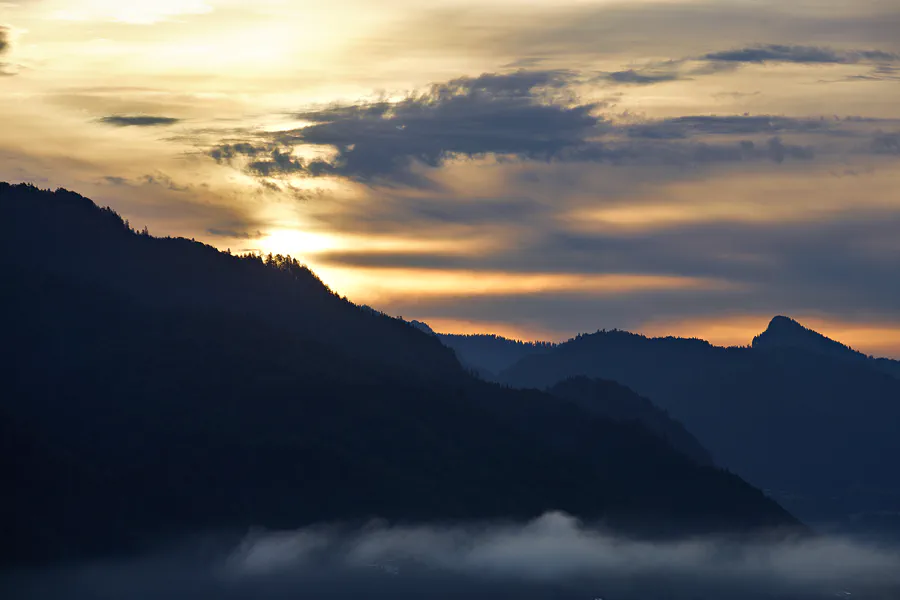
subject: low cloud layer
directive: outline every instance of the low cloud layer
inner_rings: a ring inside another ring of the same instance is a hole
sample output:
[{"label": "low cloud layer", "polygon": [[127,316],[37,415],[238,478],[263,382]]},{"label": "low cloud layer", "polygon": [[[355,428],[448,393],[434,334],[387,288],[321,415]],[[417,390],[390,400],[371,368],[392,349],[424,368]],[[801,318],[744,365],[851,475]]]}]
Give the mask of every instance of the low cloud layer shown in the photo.
[{"label": "low cloud layer", "polygon": [[162,557],[4,576],[10,600],[21,598],[84,600],[109,597],[186,599],[200,597],[235,598],[360,598],[466,598],[474,600],[502,597],[573,600],[605,597],[637,600],[664,594],[666,598],[739,600],[762,597],[807,600],[841,597],[863,599],[886,598],[900,590],[900,556],[895,549],[842,539],[824,537],[776,541],[756,540],[694,539],[653,542],[618,538],[586,526],[565,514],[551,513],[527,524],[477,524],[446,526],[393,527],[374,523],[360,530],[323,527],[291,532],[253,533],[228,554],[220,543],[207,542]]}]

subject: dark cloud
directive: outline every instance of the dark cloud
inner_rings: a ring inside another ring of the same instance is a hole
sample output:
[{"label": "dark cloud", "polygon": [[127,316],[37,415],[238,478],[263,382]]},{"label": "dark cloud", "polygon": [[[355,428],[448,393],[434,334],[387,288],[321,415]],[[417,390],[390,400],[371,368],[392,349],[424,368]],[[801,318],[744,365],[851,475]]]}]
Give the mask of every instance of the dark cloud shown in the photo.
[{"label": "dark cloud", "polygon": [[[594,114],[597,104],[555,104],[545,97],[562,89],[571,75],[564,71],[519,71],[507,74],[487,74],[433,85],[427,92],[396,102],[377,102],[302,112],[297,117],[314,123],[309,127],[279,134],[275,139],[255,144],[230,144],[214,148],[209,155],[221,162],[231,161],[238,155],[248,156],[247,170],[262,176],[301,173],[312,176],[335,175],[366,181],[382,178],[409,181],[414,163],[439,168],[446,160],[458,157],[468,158],[493,154],[548,161],[566,149],[583,143],[603,125],[602,119]],[[299,144],[331,146],[337,153],[332,159],[303,160],[291,154],[291,148]]]},{"label": "dark cloud", "polygon": [[881,65],[871,70],[867,73],[851,75],[841,79],[833,80],[823,80],[823,83],[845,82],[864,81],[900,81],[900,69],[885,65]]},{"label": "dark cloud", "polygon": [[895,69],[888,63],[900,62],[900,55],[878,50],[865,50],[843,51],[827,47],[775,44],[766,44],[709,53],[697,56],[672,59],[650,63],[641,67],[603,73],[595,80],[624,85],[650,85],[672,81],[689,80],[696,76],[712,75],[735,70],[746,64],[759,64],[773,62],[783,62],[809,64],[846,64],[875,63],[871,75],[849,77],[864,79],[892,78]]},{"label": "dark cloud", "polygon": [[889,63],[900,62],[900,54],[876,50],[861,50],[843,51],[824,46],[812,46],[773,44],[763,44],[754,46],[708,53],[697,56],[666,60],[648,64],[642,67],[603,73],[596,80],[625,85],[649,85],[672,81],[689,80],[696,76],[712,75],[735,70],[746,64],[759,64],[773,62],[811,64],[852,64],[867,63],[875,65],[869,75],[852,76],[846,79],[893,79],[894,69]]},{"label": "dark cloud", "polygon": [[710,53],[703,56],[705,60],[726,62],[749,63],[782,62],[813,64],[853,64],[865,62],[894,62],[900,60],[900,55],[876,50],[841,51],[826,47],[776,44],[761,45]]},{"label": "dark cloud", "polygon": [[712,75],[723,72],[733,71],[741,66],[737,63],[722,62],[684,58],[654,62],[639,68],[635,68],[601,74],[596,80],[623,85],[650,85],[674,81],[692,80],[696,76]]},{"label": "dark cloud", "polygon": [[[9,31],[7,27],[0,25],[0,56],[7,53],[11,47]],[[10,69],[11,65],[0,61],[0,76],[12,76],[17,74],[15,65],[11,71]]]},{"label": "dark cloud", "polygon": [[159,172],[152,175],[146,175],[141,178],[142,183],[149,185],[156,185],[161,186],[173,191],[180,192],[190,191],[190,186],[177,184],[172,178],[165,174]]},{"label": "dark cloud", "polygon": [[879,65],[872,69],[868,74],[856,76],[857,78],[884,81],[900,81],[900,68],[888,65]]},{"label": "dark cloud", "polygon": [[171,117],[143,115],[111,115],[100,118],[99,121],[105,124],[120,127],[134,126],[143,127],[168,126],[173,125],[181,121],[181,119]]},{"label": "dark cloud", "polygon": [[712,165],[719,163],[760,160],[769,160],[780,163],[787,159],[810,160],[816,156],[813,147],[785,143],[777,136],[769,138],[762,143],[745,139],[730,143],[712,143],[704,141],[685,139],[689,136],[680,132],[653,132],[647,130],[641,135],[634,136],[648,139],[632,142],[594,143],[584,145],[562,153],[559,160],[603,162],[615,165],[668,166]]},{"label": "dark cloud", "polygon": [[536,67],[548,59],[541,57],[524,57],[501,66],[505,69],[528,69]]},{"label": "dark cloud", "polygon": [[676,72],[657,72],[628,69],[630,70],[617,71],[604,74],[602,78],[615,83],[623,84],[646,85],[683,79],[681,75]]},{"label": "dark cloud", "polygon": [[632,85],[648,85],[673,81],[690,80],[696,76],[710,75],[736,69],[740,65],[711,61],[700,61],[690,58],[683,58],[651,62],[641,67],[601,74],[597,79],[617,84]]},{"label": "dark cloud", "polygon": [[249,240],[260,239],[267,235],[258,230],[254,232],[223,228],[209,228],[205,231],[210,235],[218,237],[224,237]]},{"label": "dark cloud", "polygon": [[143,185],[154,186],[160,186],[172,191],[179,192],[183,192],[191,190],[190,186],[177,184],[171,177],[161,172],[156,172],[158,173],[145,175],[135,180],[133,180],[119,176],[107,176],[103,178],[103,182],[110,185],[131,187]]},{"label": "dark cloud", "polygon": [[788,132],[797,132],[804,133],[822,131],[829,128],[829,122],[822,118],[808,119],[799,119],[768,115],[746,115],[742,116],[686,116],[644,123],[628,127],[627,132],[630,137],[657,139],[684,139],[702,134],[713,135],[741,135],[770,134]]},{"label": "dark cloud", "polygon": [[[265,180],[295,174],[312,177],[338,176],[374,184],[401,184],[427,188],[436,184],[422,174],[451,160],[493,156],[502,161],[603,162],[615,164],[680,165],[766,159],[781,162],[787,159],[810,159],[815,155],[814,148],[785,142],[778,136],[834,130],[825,119],[802,119],[774,116],[691,116],[633,124],[618,124],[599,114],[604,105],[573,102],[569,88],[575,76],[567,71],[520,71],[504,74],[489,74],[432,85],[428,91],[396,102],[385,101],[328,107],[296,113],[297,118],[313,123],[306,127],[285,132],[259,134],[244,141],[233,141],[213,147],[207,154],[218,162],[235,166]],[[295,150],[300,147],[329,149],[317,158],[305,158]],[[719,143],[704,138],[726,135],[755,138]],[[634,72],[619,79],[638,81],[652,76]]]},{"label": "dark cloud", "polygon": [[876,135],[872,142],[872,151],[877,154],[881,154],[900,155],[900,132],[881,132]]},{"label": "dark cloud", "polygon": [[713,94],[713,98],[723,98],[738,99],[757,96],[761,95],[761,91],[748,92],[744,92],[734,91],[732,92],[720,92]]}]

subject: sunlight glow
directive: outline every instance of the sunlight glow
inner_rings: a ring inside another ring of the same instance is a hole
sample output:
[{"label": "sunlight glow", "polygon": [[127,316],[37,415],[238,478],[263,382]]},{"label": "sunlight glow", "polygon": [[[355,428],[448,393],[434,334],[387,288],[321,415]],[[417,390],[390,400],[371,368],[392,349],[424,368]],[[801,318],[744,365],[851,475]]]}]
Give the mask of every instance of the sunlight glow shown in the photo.
[{"label": "sunlight glow", "polygon": [[213,10],[206,0],[154,0],[150,2],[123,2],[119,0],[81,0],[77,2],[54,2],[50,7],[54,18],[66,21],[108,21],[144,25],[156,23],[179,15],[204,14]]},{"label": "sunlight glow", "polygon": [[495,296],[555,292],[588,293],[599,296],[620,295],[642,291],[679,290],[711,290],[734,289],[733,284],[719,280],[661,275],[624,274],[515,273],[487,271],[451,271],[432,269],[390,268],[371,268],[363,270],[344,267],[320,267],[316,270],[333,284],[332,288],[366,302],[395,297],[424,297]]},{"label": "sunlight glow", "polygon": [[341,241],[337,236],[300,230],[296,229],[285,228],[283,229],[274,229],[267,232],[257,243],[261,251],[265,254],[270,253],[275,254],[290,255],[299,259],[308,255],[338,249],[342,247]]}]

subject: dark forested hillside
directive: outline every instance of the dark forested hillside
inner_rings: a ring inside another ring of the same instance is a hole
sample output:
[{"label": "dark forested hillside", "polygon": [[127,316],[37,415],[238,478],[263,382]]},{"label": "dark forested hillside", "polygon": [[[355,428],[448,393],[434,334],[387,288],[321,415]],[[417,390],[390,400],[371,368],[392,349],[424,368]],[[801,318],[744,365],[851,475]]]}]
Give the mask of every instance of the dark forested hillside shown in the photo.
[{"label": "dark forested hillside", "polygon": [[311,340],[323,341],[357,357],[432,375],[455,375],[461,370],[452,352],[433,339],[407,326],[405,322],[365,310],[336,296],[308,269],[281,256],[267,258],[231,256],[198,242],[179,238],[157,238],[147,235],[136,235],[117,214],[65,189],[51,194],[30,186],[11,186],[0,182],[4,222],[17,224],[4,229],[2,244],[23,267],[72,277],[81,282],[95,284],[140,300],[145,305],[162,308],[215,309],[236,317],[247,317]]},{"label": "dark forested hillside", "polygon": [[467,335],[459,334],[437,333],[438,338],[447,346],[455,351],[456,355],[462,363],[470,368],[475,368],[481,373],[494,379],[498,373],[511,366],[526,356],[543,353],[553,348],[554,344],[542,342],[526,342],[508,339],[500,336],[489,334],[477,334]]},{"label": "dark forested hillside", "polygon": [[297,526],[317,521],[381,517],[411,521],[492,517],[529,517],[551,509],[603,520],[610,526],[655,535],[688,531],[740,531],[798,525],[780,506],[733,474],[696,463],[639,424],[613,421],[543,392],[514,390],[471,378],[440,342],[403,322],[366,311],[330,293],[314,275],[290,259],[241,259],[184,239],[160,239],[132,232],[116,214],[72,193],[4,185],[0,187],[0,217],[5,225],[0,262],[4,290],[0,312],[4,341],[0,356],[0,468],[4,483],[0,554],[3,561],[46,560],[136,548],[153,539],[207,530]]},{"label": "dark forested hillside", "polygon": [[711,465],[715,462],[709,453],[691,433],[679,422],[671,418],[667,412],[657,407],[648,399],[641,396],[617,382],[580,376],[576,376],[562,381],[549,388],[548,392],[557,397],[574,403],[596,415],[619,422],[636,422],[663,439],[697,463]]},{"label": "dark forested hillside", "polygon": [[[751,348],[719,348],[700,340],[645,337],[618,330],[580,336],[542,355],[526,357],[499,376],[502,381],[516,386],[543,388],[576,375],[606,378],[620,382],[649,398],[685,425],[713,455],[716,461],[776,495],[787,506],[808,520],[857,526],[873,515],[900,515],[900,485],[894,463],[900,451],[897,426],[900,421],[900,380],[887,374],[871,360],[830,343],[779,319]],[[781,330],[785,325],[794,333],[787,337]]]}]

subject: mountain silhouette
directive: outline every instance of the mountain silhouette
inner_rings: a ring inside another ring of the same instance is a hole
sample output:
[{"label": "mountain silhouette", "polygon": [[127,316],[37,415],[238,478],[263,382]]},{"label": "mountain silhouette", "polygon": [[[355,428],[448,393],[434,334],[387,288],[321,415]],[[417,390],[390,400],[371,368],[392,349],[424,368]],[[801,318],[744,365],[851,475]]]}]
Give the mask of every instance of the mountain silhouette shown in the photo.
[{"label": "mountain silhouette", "polygon": [[793,512],[808,521],[863,528],[869,515],[900,514],[900,485],[892,458],[900,455],[900,438],[895,430],[900,420],[900,380],[887,373],[883,363],[861,355],[784,317],[777,317],[749,348],[721,348],[699,339],[652,338],[617,330],[581,335],[542,354],[527,356],[497,376],[500,381],[516,387],[545,388],[576,375],[616,380],[650,399],[684,425],[721,464],[771,493]]},{"label": "mountain silhouette", "polygon": [[404,323],[338,297],[296,260],[286,257],[237,257],[189,240],[138,233],[116,214],[74,193],[0,184],[0,216],[14,225],[1,238],[0,266],[6,291],[0,305],[4,335],[0,413],[0,470],[13,485],[3,499],[0,561],[46,561],[134,551],[169,538],[210,531],[244,531],[247,527],[290,528],[322,521],[360,521],[375,517],[408,522],[452,519],[527,518],[555,509],[602,522],[613,529],[653,536],[706,531],[750,532],[774,527],[803,528],[789,513],[736,475],[696,461],[638,422],[611,419],[542,391],[513,389],[474,378],[438,340]]},{"label": "mountain silhouette", "polygon": [[900,361],[883,358],[876,358],[868,356],[802,325],[796,321],[786,316],[776,316],[771,321],[765,331],[753,339],[751,347],[759,349],[794,348],[846,360],[864,361],[871,367],[900,378]]},{"label": "mountain silhouette", "polygon": [[490,379],[494,379],[498,373],[511,366],[523,358],[535,354],[540,354],[554,347],[556,344],[545,342],[527,342],[509,339],[493,334],[460,334],[434,333],[427,324],[416,321],[412,323],[423,331],[427,330],[437,337],[444,344],[453,350],[461,363]]}]

